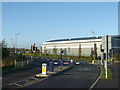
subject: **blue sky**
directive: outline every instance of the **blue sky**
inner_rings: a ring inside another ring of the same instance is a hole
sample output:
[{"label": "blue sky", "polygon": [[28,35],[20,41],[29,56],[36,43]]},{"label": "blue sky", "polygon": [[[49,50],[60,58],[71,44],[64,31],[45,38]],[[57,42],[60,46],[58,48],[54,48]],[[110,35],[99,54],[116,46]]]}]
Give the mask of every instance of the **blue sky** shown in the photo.
[{"label": "blue sky", "polygon": [[109,34],[109,35],[113,35],[118,34],[118,3],[116,2],[65,2],[38,2],[3,2],[2,5],[2,30],[3,30],[2,34],[2,38],[5,39],[8,44],[8,48],[13,46],[11,38],[12,39],[13,39],[15,43],[15,35],[16,33],[20,33],[18,36],[17,41],[18,39],[18,45],[16,45],[20,48],[30,48],[30,44],[36,43],[39,48],[45,41],[57,39],[73,38],[86,37],[92,36],[94,35],[90,32],[93,31],[99,36]]}]

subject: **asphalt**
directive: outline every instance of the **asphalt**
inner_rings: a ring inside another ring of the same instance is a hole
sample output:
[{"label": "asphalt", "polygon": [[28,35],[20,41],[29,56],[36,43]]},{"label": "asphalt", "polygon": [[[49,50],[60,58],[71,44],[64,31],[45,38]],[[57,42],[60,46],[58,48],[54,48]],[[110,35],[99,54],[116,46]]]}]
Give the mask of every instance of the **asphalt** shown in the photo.
[{"label": "asphalt", "polygon": [[50,77],[50,78],[44,80],[44,81],[33,84],[26,87],[24,88],[87,88],[87,89],[91,87],[91,86],[98,77],[99,76],[100,68],[99,69],[98,65],[95,65],[85,64],[83,65],[74,65],[73,68],[72,68],[69,70],[65,72],[60,73],[59,75],[55,75],[54,77]]},{"label": "asphalt", "polygon": [[3,75],[2,78],[2,86],[5,87],[5,86],[10,84],[13,83],[17,82],[24,79],[28,78],[35,75],[35,74],[40,72],[40,67],[34,67],[36,68],[27,69],[20,71],[8,73]]},{"label": "asphalt", "polygon": [[[3,76],[2,84],[3,82],[2,87],[5,88],[21,88],[28,85],[35,83],[36,83],[43,80],[47,78],[48,77],[36,77],[36,74],[39,74],[41,70],[40,71],[40,67],[35,67],[37,68],[33,68],[31,69],[25,70],[15,73],[16,72],[8,74],[7,74]],[[47,70],[47,75],[50,76],[56,75],[66,70],[67,70],[73,66],[63,66],[62,69],[58,67],[55,67],[54,69],[54,73],[52,73],[48,71]]]},{"label": "asphalt", "polygon": [[93,89],[97,89],[98,87],[98,89],[102,88],[100,89],[107,88],[105,89],[109,88],[108,89],[120,90],[119,82],[120,78],[120,64],[116,64],[114,63],[107,68],[110,68],[112,72],[112,75],[113,73],[112,79],[100,79],[93,88]]},{"label": "asphalt", "polygon": [[[120,90],[119,82],[120,72],[120,64],[117,64],[114,63],[108,67],[112,70],[113,75],[112,79],[100,79],[92,89],[94,90],[95,88],[95,90],[98,89],[102,89],[107,88],[105,89],[109,88],[108,89]],[[3,85],[7,85],[11,83],[13,83],[22,79],[24,79],[28,77],[31,77],[31,74],[33,76],[34,75],[35,77],[35,74],[39,73],[40,68],[36,68],[36,70],[35,68],[32,70],[27,71],[29,74],[26,74],[26,71],[27,70],[21,71],[25,73],[16,73],[3,76]],[[70,68],[71,67],[64,67],[61,69],[58,67],[57,66],[54,70],[55,73],[50,73],[48,70],[48,75],[51,76],[58,74],[61,72],[62,72]],[[33,70],[35,70],[35,71],[33,74]],[[84,79],[82,82],[84,83]],[[94,83],[93,80],[92,83]],[[67,76],[69,75],[68,73]],[[33,85],[32,87],[34,87]],[[38,85],[37,87],[39,87]],[[17,79],[14,79],[15,78]],[[77,82],[77,79],[76,80]]]}]

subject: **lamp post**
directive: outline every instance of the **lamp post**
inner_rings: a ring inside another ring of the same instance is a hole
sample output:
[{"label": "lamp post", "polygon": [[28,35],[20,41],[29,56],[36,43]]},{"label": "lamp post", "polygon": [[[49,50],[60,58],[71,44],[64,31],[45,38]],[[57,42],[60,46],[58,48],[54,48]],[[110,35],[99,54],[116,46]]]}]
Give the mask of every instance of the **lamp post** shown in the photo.
[{"label": "lamp post", "polygon": [[13,48],[14,47],[14,43],[13,39],[11,39],[12,43],[11,45],[13,45],[11,47]]},{"label": "lamp post", "polygon": [[14,49],[14,41],[15,40],[11,39],[12,42],[11,46],[13,54],[15,52]]},{"label": "lamp post", "polygon": [[15,48],[15,54],[17,50],[16,51],[17,47],[17,35],[21,34],[20,33],[16,33],[15,36],[15,41],[16,41],[15,45],[16,43]]}]

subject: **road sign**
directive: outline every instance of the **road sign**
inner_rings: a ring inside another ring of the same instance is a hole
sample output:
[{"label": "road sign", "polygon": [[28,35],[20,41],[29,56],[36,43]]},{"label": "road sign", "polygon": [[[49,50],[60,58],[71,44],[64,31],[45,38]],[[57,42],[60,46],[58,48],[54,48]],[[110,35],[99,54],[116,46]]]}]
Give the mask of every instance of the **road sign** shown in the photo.
[{"label": "road sign", "polygon": [[111,36],[107,36],[108,37],[108,41],[106,40],[106,36],[104,36],[102,38],[102,44],[103,48],[105,51],[106,53],[106,48],[107,50],[106,45],[108,42],[108,49],[109,51],[112,47],[111,40],[112,42]]},{"label": "road sign", "polygon": [[46,75],[47,69],[47,65],[48,64],[44,63],[42,65],[42,74]]}]

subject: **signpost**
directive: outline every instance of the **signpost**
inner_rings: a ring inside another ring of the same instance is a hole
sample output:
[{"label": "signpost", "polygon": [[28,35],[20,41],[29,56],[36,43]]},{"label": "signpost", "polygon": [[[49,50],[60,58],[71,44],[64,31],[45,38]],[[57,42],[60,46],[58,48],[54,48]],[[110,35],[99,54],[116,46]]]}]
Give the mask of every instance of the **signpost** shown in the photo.
[{"label": "signpost", "polygon": [[107,77],[108,72],[107,71],[107,67],[108,55],[108,35],[106,35],[106,60],[105,64],[106,74],[106,80],[108,76]]},{"label": "signpost", "polygon": [[110,51],[112,48],[111,40],[111,36],[105,35],[107,36],[102,37],[102,43],[104,51],[104,52],[106,55],[105,60],[106,58],[105,62],[105,66],[106,74],[106,80],[108,76],[107,75],[107,65],[108,57],[108,53],[110,53]]}]

